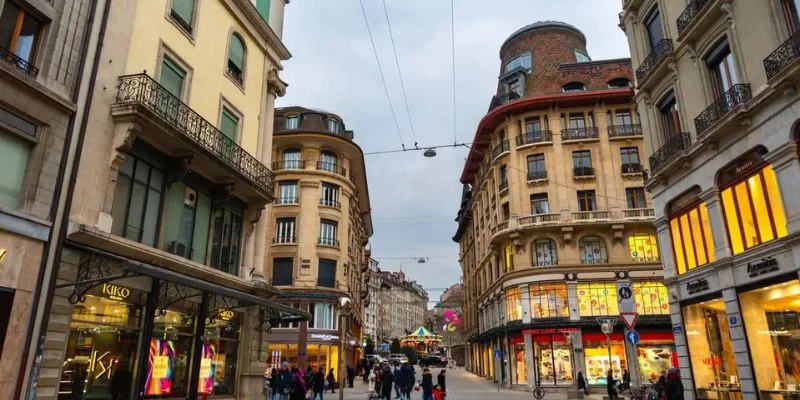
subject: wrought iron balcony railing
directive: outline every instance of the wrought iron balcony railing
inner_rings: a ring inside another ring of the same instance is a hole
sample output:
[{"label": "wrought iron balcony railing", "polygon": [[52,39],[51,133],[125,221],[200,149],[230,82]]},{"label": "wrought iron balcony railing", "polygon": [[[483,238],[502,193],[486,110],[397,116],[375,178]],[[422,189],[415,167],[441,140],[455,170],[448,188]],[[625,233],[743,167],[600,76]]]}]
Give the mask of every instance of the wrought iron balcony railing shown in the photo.
[{"label": "wrought iron balcony railing", "polygon": [[589,167],[584,166],[580,167],[574,167],[573,170],[573,175],[576,177],[587,177],[594,176],[595,174],[593,167]]},{"label": "wrought iron balcony railing", "polygon": [[688,149],[691,145],[691,139],[690,134],[684,132],[673,136],[660,148],[655,153],[649,157],[649,160],[651,171],[655,171],[661,167],[665,163],[684,150]]},{"label": "wrought iron balcony railing", "polygon": [[631,163],[621,164],[621,169],[623,174],[642,173],[643,171],[643,167],[641,164]]},{"label": "wrought iron balcony railing", "polygon": [[535,143],[552,142],[552,132],[549,130],[540,130],[538,131],[534,131],[526,132],[525,134],[516,136],[516,142],[517,146]]},{"label": "wrought iron balcony railing", "polygon": [[625,124],[623,125],[612,125],[608,127],[608,133],[610,138],[619,137],[642,136],[642,130],[640,124]]},{"label": "wrought iron balcony railing", "polygon": [[543,171],[529,171],[527,174],[527,180],[530,181],[544,179],[548,178],[547,177],[547,171],[545,170]]},{"label": "wrought iron balcony railing", "polygon": [[739,105],[744,104],[750,100],[752,96],[749,84],[735,84],[713,103],[697,116],[694,121],[698,138],[701,137],[714,123],[722,118],[734,108]]},{"label": "wrought iron balcony railing", "polygon": [[335,173],[343,176],[347,176],[347,170],[344,168],[339,168],[336,163],[320,161],[318,161],[316,165],[317,170],[325,171]]},{"label": "wrought iron balcony railing", "polygon": [[141,106],[155,114],[166,123],[170,125],[181,134],[191,139],[198,145],[209,151],[225,164],[244,176],[262,190],[267,193],[273,193],[274,175],[270,169],[225,135],[212,124],[172,94],[152,78],[142,72],[142,74],[128,75],[119,77],[119,88],[116,98],[116,105],[122,105]]},{"label": "wrought iron balcony railing", "polygon": [[596,127],[584,127],[582,128],[576,128],[562,129],[561,131],[562,141],[567,140],[598,139],[598,131]]},{"label": "wrought iron balcony railing", "polygon": [[272,165],[274,170],[301,170],[305,168],[305,160],[283,160],[281,161],[274,161]]},{"label": "wrought iron balcony railing", "polygon": [[503,139],[500,143],[494,146],[492,150],[492,157],[493,159],[504,153],[509,151],[510,150],[509,145],[509,143],[507,139]]},{"label": "wrought iron balcony railing", "polygon": [[669,53],[673,51],[673,45],[671,39],[662,39],[656,44],[651,52],[640,64],[636,71],[636,78],[640,85],[645,79],[656,67],[663,58]]},{"label": "wrought iron balcony railing", "polygon": [[768,81],[800,59],[800,31],[797,31],[768,56],[763,61]]},{"label": "wrought iron balcony railing", "polygon": [[337,208],[337,209],[340,208],[340,203],[337,201],[332,199],[320,198],[320,205]]},{"label": "wrought iron balcony railing", "polygon": [[676,22],[679,36],[683,33],[686,29],[700,12],[711,0],[692,0],[687,6],[678,18]]},{"label": "wrought iron balcony railing", "polygon": [[25,74],[35,78],[39,74],[39,69],[6,48],[0,47],[0,59],[6,63],[15,67],[16,69]]}]

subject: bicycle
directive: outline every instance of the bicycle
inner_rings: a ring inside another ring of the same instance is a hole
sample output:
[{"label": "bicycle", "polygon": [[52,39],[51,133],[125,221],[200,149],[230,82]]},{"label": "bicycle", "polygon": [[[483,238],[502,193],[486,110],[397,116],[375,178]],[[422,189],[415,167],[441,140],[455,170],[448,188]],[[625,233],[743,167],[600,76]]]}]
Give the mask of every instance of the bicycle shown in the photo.
[{"label": "bicycle", "polygon": [[537,381],[534,387],[533,392],[533,397],[537,400],[541,400],[544,398],[546,393],[544,388],[540,385],[540,380],[537,379]]},{"label": "bicycle", "polygon": [[647,388],[643,385],[637,388],[631,388],[630,390],[631,394],[630,399],[633,400],[646,400],[650,399],[650,397],[647,392]]}]

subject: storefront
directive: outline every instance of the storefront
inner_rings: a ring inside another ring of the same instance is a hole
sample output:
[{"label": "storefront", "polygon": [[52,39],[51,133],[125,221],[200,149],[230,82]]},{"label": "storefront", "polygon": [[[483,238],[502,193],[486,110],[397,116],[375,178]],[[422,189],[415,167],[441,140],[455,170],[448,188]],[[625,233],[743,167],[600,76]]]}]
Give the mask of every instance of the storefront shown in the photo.
[{"label": "storefront", "polygon": [[527,384],[527,372],[526,357],[524,338],[522,335],[516,335],[509,337],[509,345],[511,348],[512,367],[513,369],[512,384]]},{"label": "storefront", "polygon": [[666,376],[667,371],[671,368],[678,368],[677,352],[675,352],[674,335],[670,332],[659,332],[639,331],[640,336],[640,340],[636,348],[639,371],[642,383],[653,383],[657,381],[662,374]]},{"label": "storefront", "polygon": [[557,334],[538,334],[532,336],[535,352],[537,356],[535,361],[538,369],[541,382],[542,385],[571,385],[574,379],[573,370],[573,350],[566,335],[559,333]]},{"label": "storefront", "polygon": [[600,332],[582,332],[585,364],[585,377],[589,385],[606,385],[607,381],[607,372],[611,369],[616,380],[622,379],[622,369],[627,367],[628,363],[626,354],[623,334],[620,332],[611,333],[607,339],[606,335]]},{"label": "storefront", "polygon": [[[305,350],[306,358],[306,366],[311,368],[315,371],[321,366],[326,374],[332,367],[334,370],[334,375],[338,376],[338,364],[340,355],[339,350],[339,336],[335,334],[309,333]],[[292,335],[296,338],[294,343],[280,343],[282,336],[274,335],[268,346],[270,356],[268,362],[270,370],[274,368],[279,369],[282,362],[288,362],[290,366],[295,366],[299,365],[298,354],[299,356],[298,343],[296,342],[297,334]]]}]

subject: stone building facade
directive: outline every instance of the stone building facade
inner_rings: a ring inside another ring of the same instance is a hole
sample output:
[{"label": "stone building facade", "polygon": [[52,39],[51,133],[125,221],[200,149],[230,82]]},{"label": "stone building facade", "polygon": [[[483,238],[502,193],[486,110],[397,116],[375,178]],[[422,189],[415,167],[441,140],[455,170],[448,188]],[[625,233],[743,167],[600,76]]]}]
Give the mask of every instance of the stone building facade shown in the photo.
[{"label": "stone building facade", "polygon": [[364,337],[370,336],[377,344],[380,340],[378,335],[379,331],[381,303],[380,301],[381,281],[381,276],[378,272],[379,261],[371,258],[369,261],[369,269],[366,274],[368,296],[366,300],[364,311]]},{"label": "stone building facade", "polygon": [[[497,92],[479,125],[460,180],[464,184],[454,240],[459,243],[464,289],[464,328],[467,336],[466,365],[470,371],[506,385],[533,385],[539,378],[544,386],[569,388],[581,371],[590,385],[604,385],[609,368],[619,380],[624,369],[630,370],[634,382],[651,378],[670,366],[673,342],[668,320],[668,301],[660,264],[661,253],[656,243],[651,199],[645,191],[641,158],[644,153],[642,132],[631,85],[632,75],[629,59],[591,60],[586,50],[586,38],[580,30],[563,22],[545,21],[526,26],[513,33],[500,47],[501,62]],[[625,327],[618,318],[621,312],[639,312],[637,327],[641,338],[638,351],[624,340]],[[607,335],[600,329],[603,322],[614,329]]]},{"label": "stone building facade", "polygon": [[670,296],[670,314],[686,399],[722,397],[745,399],[790,398],[800,383],[796,367],[799,358],[795,339],[800,331],[800,241],[800,189],[798,152],[800,100],[797,83],[800,72],[798,3],[792,0],[676,2],[649,0],[625,0],[619,26],[626,32],[636,74],[636,102],[641,116],[650,171],[646,186],[653,197],[656,227],[663,258],[663,271]]},{"label": "stone building facade", "polygon": [[403,272],[380,271],[383,289],[380,293],[382,314],[378,315],[382,322],[379,328],[381,340],[388,343],[395,339],[399,339],[425,324],[428,301],[428,294],[417,282],[407,280]]}]

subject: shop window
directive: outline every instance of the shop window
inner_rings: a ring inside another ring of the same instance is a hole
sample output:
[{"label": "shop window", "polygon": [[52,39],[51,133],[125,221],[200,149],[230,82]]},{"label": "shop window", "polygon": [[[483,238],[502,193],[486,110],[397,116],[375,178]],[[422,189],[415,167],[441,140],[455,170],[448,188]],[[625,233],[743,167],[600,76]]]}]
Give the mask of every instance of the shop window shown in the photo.
[{"label": "shop window", "polygon": [[698,304],[683,307],[682,311],[687,343],[698,398],[709,398],[709,396],[718,396],[719,389],[723,388],[737,398],[741,398],[737,368],[724,302],[721,297]]},{"label": "shop window", "polygon": [[241,85],[243,82],[244,71],[246,59],[246,52],[243,40],[238,34],[234,33],[230,36],[227,66],[227,73],[235,82]]},{"label": "shop window", "polygon": [[161,210],[164,175],[162,170],[131,154],[127,154],[119,170],[115,192],[112,214],[113,221],[111,233],[152,247],[156,244],[158,221]]},{"label": "shop window", "polygon": [[640,373],[642,378],[650,382],[657,382],[662,373],[672,368],[678,368],[677,354],[675,350],[674,339],[672,332],[658,332],[640,331],[640,340],[637,346],[637,359]]},{"label": "shop window", "polygon": [[522,320],[522,311],[521,294],[520,290],[517,286],[516,288],[511,288],[506,291],[506,321],[513,321]]},{"label": "shop window", "polygon": [[273,262],[272,283],[273,286],[285,286],[293,284],[293,258],[275,258]]},{"label": "shop window", "polygon": [[579,309],[581,317],[601,316],[614,315],[619,315],[616,285],[615,282],[580,282],[577,286]]},{"label": "shop window", "polygon": [[530,196],[531,208],[531,213],[534,215],[541,214],[545,214],[549,213],[549,202],[547,193],[535,193]]},{"label": "shop window", "polygon": [[589,385],[601,385],[605,386],[607,383],[607,374],[610,369],[614,377],[618,382],[622,380],[622,370],[627,368],[627,357],[625,351],[623,334],[618,332],[611,333],[608,341],[603,333],[595,332],[583,332],[583,341],[585,364],[585,378]]},{"label": "shop window", "polygon": [[37,49],[39,42],[43,23],[29,12],[12,1],[6,1],[1,13],[0,14],[0,47],[6,49],[21,60],[19,68],[28,70],[24,63],[34,64]]},{"label": "shop window", "polygon": [[667,290],[663,283],[655,281],[634,281],[632,285],[634,293],[636,312],[642,315],[665,315],[669,314],[669,300],[667,294]]},{"label": "shop window", "polygon": [[514,372],[512,384],[527,384],[527,365],[525,357],[525,351],[524,338],[521,334],[516,336],[509,337],[509,344],[512,350],[514,366],[513,370]]},{"label": "shop window", "polygon": [[537,357],[539,373],[542,385],[571,385],[574,379],[572,368],[572,347],[567,341],[567,337],[563,334],[554,334],[552,335],[533,335],[534,346]]},{"label": "shop window", "polygon": [[[11,210],[15,210],[20,207],[21,193],[24,177],[33,143],[20,136],[0,128],[0,208],[5,208]],[[5,111],[0,109],[1,112]]]},{"label": "shop window", "polygon": [[240,328],[243,322],[244,316],[240,311],[221,309],[219,310],[209,310],[210,322],[206,326],[200,365],[200,378],[198,388],[199,394],[216,395],[233,395],[235,391],[238,359],[238,352]]},{"label": "shop window", "polygon": [[670,219],[670,228],[677,270],[678,274],[682,274],[690,270],[714,261],[715,260],[714,247],[711,234],[707,209],[703,202],[684,211]]},{"label": "shop window", "polygon": [[533,242],[531,246],[531,252],[533,260],[533,266],[549,266],[558,264],[556,243],[551,239],[545,238],[543,239],[539,239]]},{"label": "shop window", "polygon": [[608,262],[606,246],[605,241],[601,238],[597,236],[593,236],[589,235],[582,238],[580,242],[579,249],[581,257],[581,264],[604,264]]},{"label": "shop window", "polygon": [[282,164],[283,169],[301,169],[304,167],[303,162],[301,158],[301,153],[300,149],[293,149],[284,150],[282,159],[283,165]]},{"label": "shop window", "polygon": [[569,308],[566,284],[562,283],[537,283],[529,285],[531,318],[535,319],[540,318],[564,318],[569,317]]},{"label": "shop window", "polygon": [[631,259],[635,262],[657,262],[659,259],[657,240],[654,234],[637,233],[628,237],[628,241]]},{"label": "shop window", "polygon": [[730,184],[721,190],[721,195],[727,230],[732,251],[734,255],[753,247],[787,235],[786,220],[775,175],[771,165],[767,165],[746,178]]},{"label": "shop window", "polygon": [[514,269],[513,258],[513,249],[511,245],[506,245],[504,248],[504,258],[503,256],[505,272],[509,272],[513,270]]},{"label": "shop window", "polygon": [[267,348],[269,353],[268,360],[268,369],[272,370],[273,369],[280,370],[282,362],[286,362],[290,365],[297,365],[298,359],[298,344],[276,344],[270,343]]}]

